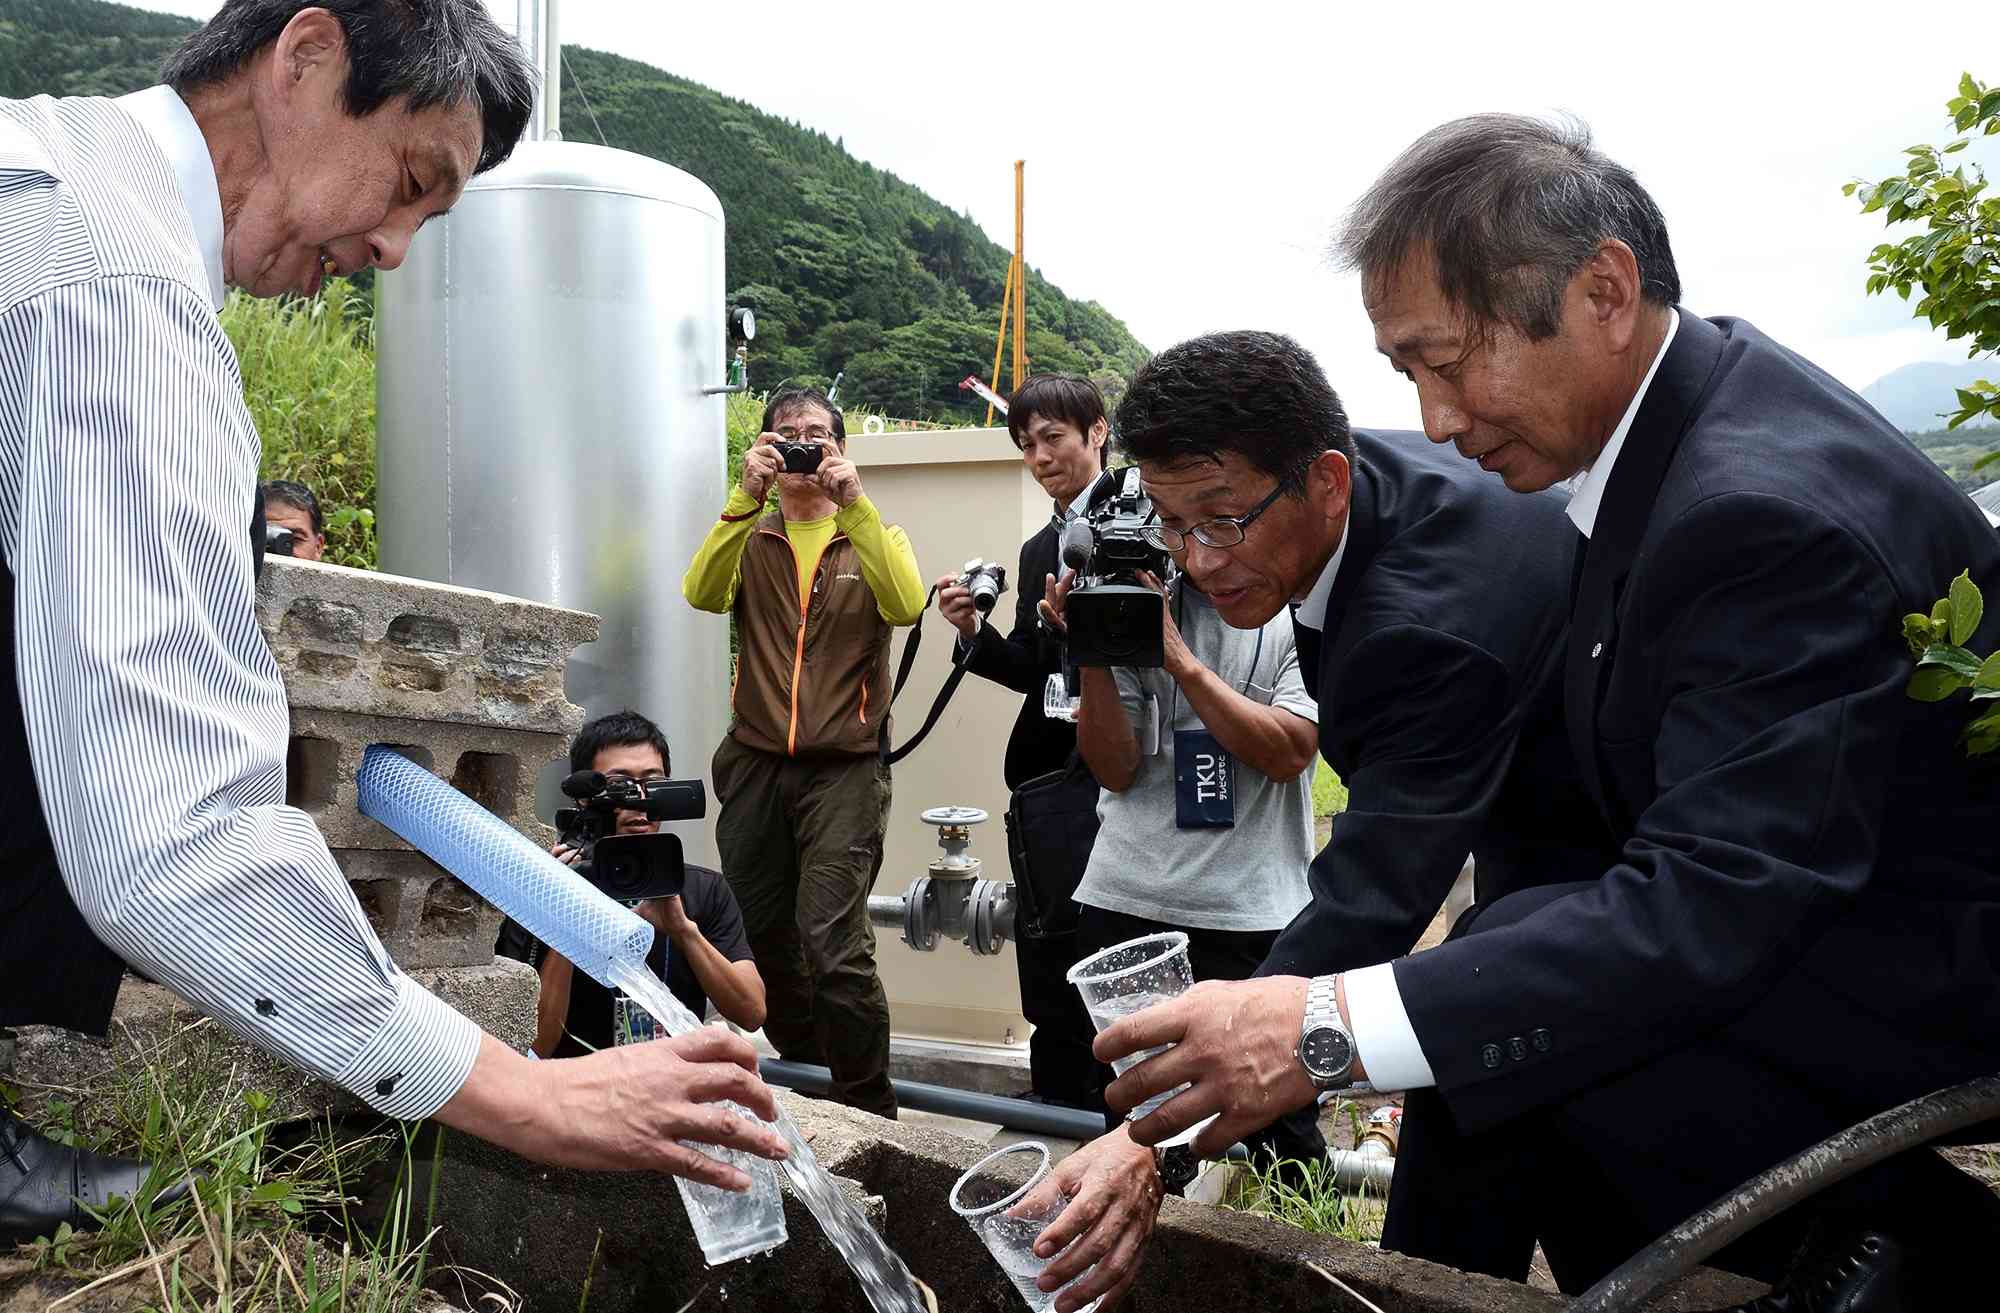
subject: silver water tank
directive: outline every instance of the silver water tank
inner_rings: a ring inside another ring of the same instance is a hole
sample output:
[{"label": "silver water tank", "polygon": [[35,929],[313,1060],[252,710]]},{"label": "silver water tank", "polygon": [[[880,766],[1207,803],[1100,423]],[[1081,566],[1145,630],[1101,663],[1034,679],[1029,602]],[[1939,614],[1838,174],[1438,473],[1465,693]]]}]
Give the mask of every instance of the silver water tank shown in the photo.
[{"label": "silver water tank", "polygon": [[[425,226],[401,269],[378,280],[378,530],[383,570],[585,610],[603,617],[602,637],[569,662],[568,695],[592,716],[629,706],[660,722],[671,744],[675,776],[703,776],[728,722],[727,619],[696,612],[681,598],[681,576],[722,506],[725,488],[724,382],[726,349],[723,212],[712,190],[685,172],[641,155],[572,142],[528,141],[504,165],[473,180],[449,216]],[[714,866],[712,787],[709,820],[677,825],[690,860]],[[542,813],[548,818],[564,768],[551,767],[541,779]]]}]

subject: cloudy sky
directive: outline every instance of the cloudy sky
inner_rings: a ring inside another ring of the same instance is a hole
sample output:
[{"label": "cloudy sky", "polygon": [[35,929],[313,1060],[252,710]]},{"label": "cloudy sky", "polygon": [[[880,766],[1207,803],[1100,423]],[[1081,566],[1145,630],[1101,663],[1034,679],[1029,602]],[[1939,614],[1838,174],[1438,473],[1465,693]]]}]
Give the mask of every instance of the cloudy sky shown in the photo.
[{"label": "cloudy sky", "polygon": [[[1946,138],[1943,110],[1967,61],[1989,83],[2000,79],[2000,57],[1972,42],[1966,6],[1737,3],[1599,4],[1131,4],[1097,0],[981,5],[870,0],[844,5],[562,0],[562,39],[650,62],[843,140],[848,150],[972,214],[1003,246],[1012,242],[1012,160],[1027,160],[1026,252],[1031,263],[1071,295],[1101,301],[1154,350],[1203,331],[1250,327],[1289,332],[1317,352],[1358,423],[1415,426],[1414,393],[1376,357],[1354,279],[1328,270],[1325,246],[1341,211],[1400,149],[1430,125],[1472,111],[1570,112],[1591,123],[1601,147],[1634,169],[1667,214],[1689,307],[1747,318],[1858,388],[1913,359],[1963,360],[1963,350],[1910,320],[1901,301],[1864,298],[1865,255],[1884,229],[1839,192],[1843,181],[1897,170],[1904,146]],[[170,0],[159,7],[206,18],[215,0]],[[589,120],[569,120],[564,135],[590,141]],[[511,20],[513,0],[489,0]]]}]

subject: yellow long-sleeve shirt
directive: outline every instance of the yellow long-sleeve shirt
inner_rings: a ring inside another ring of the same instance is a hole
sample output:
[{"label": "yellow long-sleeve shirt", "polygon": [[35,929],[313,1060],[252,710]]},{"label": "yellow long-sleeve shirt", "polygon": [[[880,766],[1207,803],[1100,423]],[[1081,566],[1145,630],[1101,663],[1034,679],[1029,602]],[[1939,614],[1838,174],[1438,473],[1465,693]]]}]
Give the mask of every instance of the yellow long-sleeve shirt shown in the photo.
[{"label": "yellow long-sleeve shirt", "polygon": [[[917,622],[925,608],[927,593],[909,538],[899,526],[885,524],[871,501],[864,495],[832,516],[810,521],[785,521],[785,530],[798,564],[801,598],[811,592],[811,582],[825,549],[837,534],[844,534],[854,545],[864,579],[876,599],[878,613],[886,623],[903,627]],[[743,554],[763,508],[738,486],[732,487],[726,506],[684,575],[683,594],[691,606],[713,613],[728,613],[734,605]]]}]

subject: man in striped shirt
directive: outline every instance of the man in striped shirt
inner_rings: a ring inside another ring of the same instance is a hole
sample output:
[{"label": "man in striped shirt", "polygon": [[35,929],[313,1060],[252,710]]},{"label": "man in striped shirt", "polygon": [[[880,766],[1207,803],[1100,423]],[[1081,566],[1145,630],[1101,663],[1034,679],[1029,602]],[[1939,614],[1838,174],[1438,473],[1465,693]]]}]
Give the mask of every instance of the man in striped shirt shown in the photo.
[{"label": "man in striped shirt", "polygon": [[[539,1064],[508,1049],[399,972],[380,945],[312,823],[282,804],[288,709],[278,670],[255,625],[252,543],[260,443],[242,399],[236,360],[216,318],[227,284],[257,295],[314,294],[324,278],[398,265],[419,225],[449,209],[470,176],[505,159],[525,126],[533,85],[522,55],[476,0],[335,0],[324,9],[289,0],[231,0],[168,61],[166,85],[120,99],[0,99],[0,642],[0,1023],[104,1029],[125,960],[195,1002],[231,1030],[400,1118],[433,1117],[545,1162],[588,1168],[653,1169],[741,1189],[746,1178],[680,1141],[722,1143],[781,1158],[782,1142],[714,1105],[723,1098],[775,1115],[748,1044],[721,1031]],[[80,1206],[136,1191],[145,1167],[58,1147],[0,1111],[0,1245],[92,1221]]]}]

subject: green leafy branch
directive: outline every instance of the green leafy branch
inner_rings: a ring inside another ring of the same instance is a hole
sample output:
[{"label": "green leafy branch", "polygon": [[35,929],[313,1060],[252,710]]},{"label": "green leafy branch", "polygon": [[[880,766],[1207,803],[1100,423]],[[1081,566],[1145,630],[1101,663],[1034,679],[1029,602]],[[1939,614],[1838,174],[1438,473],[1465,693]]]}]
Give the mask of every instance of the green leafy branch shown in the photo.
[{"label": "green leafy branch", "polygon": [[1964,646],[1977,630],[1983,615],[1983,598],[1980,590],[1963,570],[1951,583],[1947,597],[1937,600],[1929,615],[1910,613],[1902,618],[1902,633],[1918,663],[1905,691],[1914,699],[1926,702],[1941,701],[1962,689],[1969,689],[1972,703],[1993,702],[1970,722],[1962,735],[1969,756],[1987,755],[2000,748],[2000,651],[1983,658]]},{"label": "green leafy branch", "polygon": [[[1948,158],[1965,151],[1975,137],[2000,135],[2000,88],[1990,88],[1965,73],[1947,106],[1956,137],[1943,147],[1916,145],[1905,150],[1909,159],[1904,172],[1872,184],[1859,180],[1844,185],[1844,194],[1858,198],[1864,213],[1884,213],[1888,226],[1910,221],[1923,223],[1926,230],[1896,243],[1878,244],[1870,254],[1869,295],[1893,289],[1907,302],[1915,288],[1924,294],[1912,311],[1954,339],[1971,337],[1970,355],[2000,353],[2000,196],[1987,196],[1988,181],[1981,166]],[[1955,393],[1960,409],[1948,419],[1951,430],[1985,416],[2000,419],[2000,384],[1983,379]],[[2000,459],[2000,451],[1982,458],[1980,466]]]}]

